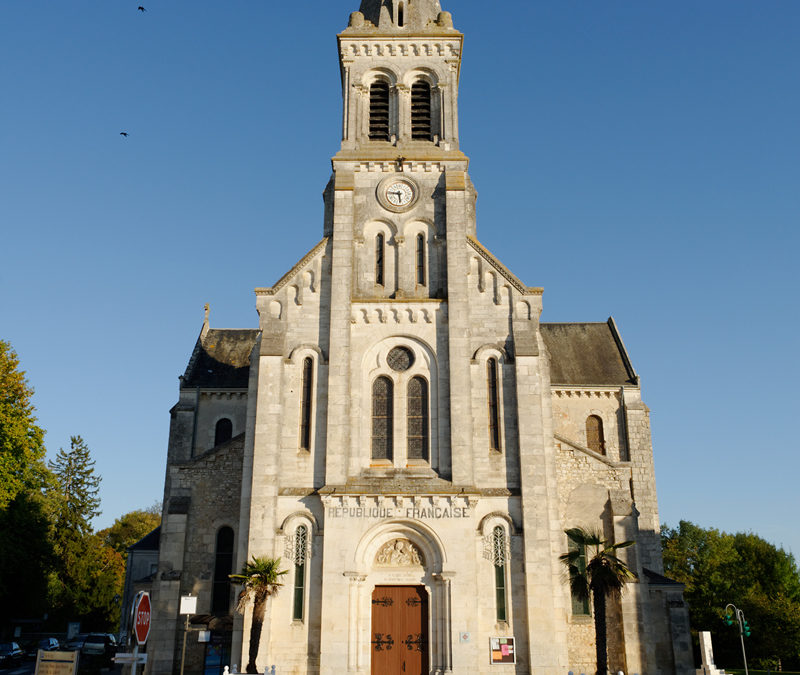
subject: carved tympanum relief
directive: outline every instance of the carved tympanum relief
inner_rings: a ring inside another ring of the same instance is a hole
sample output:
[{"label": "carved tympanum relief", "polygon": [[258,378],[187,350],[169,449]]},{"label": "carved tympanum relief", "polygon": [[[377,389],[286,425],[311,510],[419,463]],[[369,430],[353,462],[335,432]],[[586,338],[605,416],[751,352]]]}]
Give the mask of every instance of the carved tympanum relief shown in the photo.
[{"label": "carved tympanum relief", "polygon": [[415,545],[407,539],[395,539],[386,543],[378,552],[375,559],[376,566],[391,567],[423,566],[423,558],[421,553]]}]

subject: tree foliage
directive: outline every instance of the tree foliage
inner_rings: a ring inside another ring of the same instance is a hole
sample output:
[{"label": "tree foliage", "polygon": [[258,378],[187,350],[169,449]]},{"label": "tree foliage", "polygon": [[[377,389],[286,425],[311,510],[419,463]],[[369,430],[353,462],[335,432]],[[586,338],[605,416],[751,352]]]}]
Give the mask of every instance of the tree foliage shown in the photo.
[{"label": "tree foliage", "polygon": [[101,530],[98,534],[104,542],[122,556],[126,561],[128,548],[139,541],[161,524],[161,509],[160,504],[156,504],[148,509],[132,511],[121,516],[115,520],[111,527]]},{"label": "tree foliage", "polygon": [[54,563],[51,522],[45,500],[41,493],[34,491],[19,493],[0,513],[0,628],[12,618],[32,619],[43,616],[48,610],[47,593],[48,574]]},{"label": "tree foliage", "polygon": [[113,614],[107,606],[107,595],[121,595],[124,575],[124,562],[119,554],[105,544],[101,538],[92,533],[92,519],[99,514],[99,488],[101,480],[94,470],[95,463],[86,444],[79,435],[70,438],[70,450],[59,449],[55,460],[49,464],[55,478],[55,484],[51,491],[54,514],[54,531],[53,540],[56,562],[50,576],[49,588],[50,602],[54,616],[62,620],[90,618],[94,624],[89,628],[102,629],[104,620],[111,621]]},{"label": "tree foliage", "polygon": [[742,609],[752,628],[752,636],[744,639],[750,665],[777,665],[779,660],[784,669],[800,667],[800,572],[792,555],[752,533],[729,534],[712,528],[706,529],[682,520],[675,529],[662,525],[662,542],[666,575],[687,585],[685,595],[689,603],[692,632],[712,631],[716,663],[729,668],[742,667],[741,647],[737,628],[727,626],[723,620],[725,606],[730,602]]},{"label": "tree foliage", "polygon": [[33,391],[19,367],[19,360],[9,343],[0,340],[0,510],[5,509],[17,495],[27,490],[40,489],[46,479],[46,469],[43,462],[45,451],[43,442],[44,432],[36,423],[32,401]]}]

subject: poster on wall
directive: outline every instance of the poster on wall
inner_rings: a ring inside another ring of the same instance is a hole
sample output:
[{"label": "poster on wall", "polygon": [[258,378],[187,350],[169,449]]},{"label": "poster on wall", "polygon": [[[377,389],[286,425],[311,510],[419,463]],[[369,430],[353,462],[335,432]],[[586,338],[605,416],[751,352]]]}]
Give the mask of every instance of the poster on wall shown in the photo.
[{"label": "poster on wall", "polygon": [[516,655],[513,637],[496,637],[490,639],[490,662],[492,665],[501,664],[516,664]]}]

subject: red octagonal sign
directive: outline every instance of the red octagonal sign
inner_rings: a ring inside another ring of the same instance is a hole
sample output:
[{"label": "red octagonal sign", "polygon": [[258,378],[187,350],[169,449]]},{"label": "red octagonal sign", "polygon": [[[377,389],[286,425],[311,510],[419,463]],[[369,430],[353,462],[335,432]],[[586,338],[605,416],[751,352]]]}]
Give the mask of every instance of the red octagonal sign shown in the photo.
[{"label": "red octagonal sign", "polygon": [[149,594],[145,592],[140,594],[135,606],[134,613],[134,632],[138,645],[145,645],[150,631],[151,623],[151,606]]}]

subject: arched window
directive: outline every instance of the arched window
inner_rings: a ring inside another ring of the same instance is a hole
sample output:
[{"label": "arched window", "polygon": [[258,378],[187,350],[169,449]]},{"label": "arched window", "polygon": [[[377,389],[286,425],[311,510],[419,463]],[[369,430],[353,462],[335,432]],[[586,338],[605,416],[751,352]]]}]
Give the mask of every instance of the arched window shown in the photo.
[{"label": "arched window", "polygon": [[393,382],[387,377],[377,377],[373,385],[372,398],[372,458],[379,460],[393,460]]},{"label": "arched window", "polygon": [[423,80],[419,80],[411,86],[411,117],[412,139],[417,140],[432,140],[432,121],[431,88],[429,83]]},{"label": "arched window", "polygon": [[496,619],[499,623],[507,621],[507,609],[506,576],[507,554],[508,549],[505,531],[502,526],[496,526],[493,530],[492,536],[493,552],[494,574],[494,581],[496,608]]},{"label": "arched window", "polygon": [[232,438],[232,423],[230,419],[226,418],[222,418],[216,423],[215,432],[215,438],[214,445],[218,446],[228,441]]},{"label": "arched window", "polygon": [[[580,551],[575,561],[575,565],[582,576],[586,571],[586,551],[584,547],[570,537],[568,537],[568,545],[569,551]],[[575,594],[571,594],[572,604],[572,615],[590,615],[589,598],[578,598]]]},{"label": "arched window", "polygon": [[400,1],[398,7],[398,27],[404,27],[405,23],[405,9],[404,2]]},{"label": "arched window", "polygon": [[496,451],[501,451],[500,440],[499,398],[498,383],[498,370],[497,361],[494,357],[487,360],[487,389],[489,426],[488,424],[490,449]]},{"label": "arched window", "polygon": [[604,455],[606,454],[603,427],[603,423],[600,417],[596,415],[592,415],[587,418],[586,425],[586,440],[588,448],[596,452]]},{"label": "arched window", "polygon": [[416,376],[409,381],[407,392],[407,424],[408,460],[428,460],[429,454],[429,427],[428,384],[424,378]]},{"label": "arched window", "polygon": [[426,285],[425,257],[425,238],[423,234],[419,234],[416,238],[416,283],[419,285]]},{"label": "arched window", "polygon": [[306,450],[310,450],[311,446],[311,426],[312,404],[313,380],[313,359],[307,356],[303,363],[301,397],[300,441],[300,448]]},{"label": "arched window", "polygon": [[293,620],[302,621],[304,617],[304,603],[308,537],[308,528],[304,525],[299,525],[295,531],[294,546],[294,583],[293,606]]},{"label": "arched window", "polygon": [[233,561],[234,531],[229,527],[221,527],[217,534],[214,573],[212,591],[211,614],[228,614],[230,607],[230,583],[229,576],[232,572]]},{"label": "arched window", "polygon": [[375,284],[383,286],[384,284],[384,278],[385,262],[384,258],[385,246],[385,239],[384,234],[379,233],[376,238],[375,249]]},{"label": "arched window", "polygon": [[389,94],[389,83],[384,80],[377,80],[370,85],[369,104],[369,140],[390,141],[389,123],[390,117]]}]

